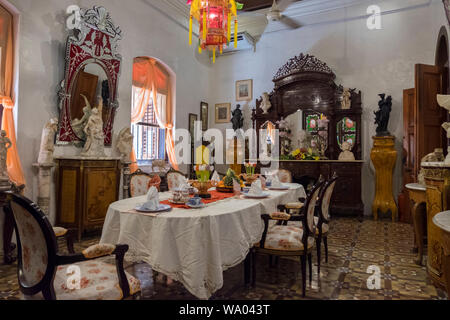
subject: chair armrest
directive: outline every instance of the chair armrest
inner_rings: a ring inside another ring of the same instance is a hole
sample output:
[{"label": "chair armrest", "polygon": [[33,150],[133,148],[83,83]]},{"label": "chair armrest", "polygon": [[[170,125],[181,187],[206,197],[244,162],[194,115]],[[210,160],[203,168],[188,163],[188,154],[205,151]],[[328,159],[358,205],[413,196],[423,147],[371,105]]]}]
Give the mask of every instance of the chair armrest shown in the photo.
[{"label": "chair armrest", "polygon": [[72,264],[85,261],[97,259],[97,258],[112,255],[125,254],[128,250],[129,246],[125,244],[111,245],[108,244],[105,248],[109,248],[113,247],[112,252],[110,249],[102,251],[100,249],[97,251],[98,246],[104,246],[98,244],[92,246],[80,253],[65,255],[57,255],[57,265],[63,265]]}]

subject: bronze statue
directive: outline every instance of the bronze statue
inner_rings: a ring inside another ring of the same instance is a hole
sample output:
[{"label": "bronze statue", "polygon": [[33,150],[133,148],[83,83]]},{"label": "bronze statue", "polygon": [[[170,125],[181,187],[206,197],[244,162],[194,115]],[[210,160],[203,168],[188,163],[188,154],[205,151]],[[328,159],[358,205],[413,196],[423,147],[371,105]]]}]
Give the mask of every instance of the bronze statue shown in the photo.
[{"label": "bronze statue", "polygon": [[243,120],[244,122],[242,111],[240,110],[240,106],[241,105],[237,104],[236,108],[232,113],[232,117],[231,122],[233,125],[233,130],[237,130],[243,128]]},{"label": "bronze statue", "polygon": [[386,99],[385,96],[387,96],[383,93],[384,94],[378,94],[381,99],[378,104],[380,109],[376,112],[374,112],[375,116],[376,116],[375,123],[377,126],[376,132],[377,132],[376,136],[389,136],[391,135],[388,130],[388,126],[390,115],[390,113],[392,109],[392,97],[390,96],[389,95]]}]

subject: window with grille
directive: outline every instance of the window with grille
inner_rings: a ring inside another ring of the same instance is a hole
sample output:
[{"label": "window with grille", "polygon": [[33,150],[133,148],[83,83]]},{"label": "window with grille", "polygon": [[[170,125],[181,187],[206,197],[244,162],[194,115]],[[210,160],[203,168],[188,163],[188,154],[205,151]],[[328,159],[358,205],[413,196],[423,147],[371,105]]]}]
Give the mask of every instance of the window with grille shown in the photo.
[{"label": "window with grille", "polygon": [[[141,121],[135,124],[131,124],[131,130],[134,137],[134,149],[136,153],[136,158],[139,164],[147,164],[156,159],[165,159],[165,129],[161,129],[157,121],[153,101],[151,98],[144,116]],[[157,94],[158,103],[165,105],[166,100],[166,96],[161,94]],[[132,94],[136,94],[135,89]],[[161,109],[165,109],[164,105]]]}]

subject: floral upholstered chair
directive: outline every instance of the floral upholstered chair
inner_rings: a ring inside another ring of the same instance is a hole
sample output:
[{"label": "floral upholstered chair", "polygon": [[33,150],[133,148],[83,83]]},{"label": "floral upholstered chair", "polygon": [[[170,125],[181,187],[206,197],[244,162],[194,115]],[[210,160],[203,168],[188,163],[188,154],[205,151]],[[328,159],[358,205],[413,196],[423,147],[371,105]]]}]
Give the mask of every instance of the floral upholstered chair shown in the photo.
[{"label": "floral upholstered chair", "polygon": [[[124,255],[128,249],[128,245],[119,245],[103,244],[91,246],[79,254],[63,255],[59,254],[55,234],[46,216],[37,205],[22,196],[7,192],[8,207],[14,217],[18,248],[18,281],[22,292],[27,299],[66,300],[118,300],[137,295],[140,291],[140,281],[124,271],[123,264]],[[115,255],[115,265],[98,258],[110,255]]]},{"label": "floral upholstered chair", "polygon": [[[323,181],[315,185],[313,191],[306,200],[304,214],[298,215],[291,215],[286,208],[279,208],[285,210],[268,215],[268,214],[261,215],[265,226],[261,241],[252,250],[252,263],[253,267],[252,274],[252,282],[254,286],[256,279],[255,257],[256,253],[267,254],[273,256],[300,256],[302,276],[302,293],[304,298],[306,290],[306,263],[309,259],[309,276],[310,284],[312,281],[312,251],[314,244],[314,236],[315,232],[314,215],[318,195]],[[302,228],[284,224],[289,221],[300,221]],[[269,220],[274,220],[279,222],[279,224],[269,226]]]},{"label": "floral upholstered chair", "polygon": [[130,197],[135,197],[145,195],[152,186],[155,186],[160,191],[161,178],[157,175],[152,176],[146,173],[139,169],[131,175],[129,189]]},{"label": "floral upholstered chair", "polygon": [[171,169],[167,174],[167,182],[169,191],[170,191],[176,188],[181,184],[187,182],[187,177],[186,179],[185,175],[180,172],[173,169]]}]

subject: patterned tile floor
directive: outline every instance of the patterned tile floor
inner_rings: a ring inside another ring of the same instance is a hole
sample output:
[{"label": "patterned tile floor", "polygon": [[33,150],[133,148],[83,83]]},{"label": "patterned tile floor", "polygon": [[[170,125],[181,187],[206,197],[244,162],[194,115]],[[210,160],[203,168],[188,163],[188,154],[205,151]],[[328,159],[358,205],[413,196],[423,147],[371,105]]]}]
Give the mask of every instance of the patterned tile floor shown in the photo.
[{"label": "patterned tile floor", "polygon": [[[356,219],[340,218],[332,221],[329,239],[329,263],[322,262],[320,280],[317,273],[316,259],[314,255],[313,280],[311,285],[307,285],[306,299],[361,300],[387,300],[446,299],[446,294],[432,285],[427,276],[426,268],[417,266],[414,262],[414,255],[411,250],[413,246],[413,230],[411,225],[407,224],[367,220],[360,222]],[[211,299],[267,300],[282,299],[301,299],[301,275],[299,262],[292,258],[280,260],[277,266],[270,268],[267,256],[257,256],[257,278],[256,289],[246,289],[243,284],[243,264],[224,272],[224,286]],[[168,285],[159,277],[155,276],[148,264],[134,264],[126,263],[126,270],[141,279],[142,291],[141,299],[172,299],[176,300],[195,299],[180,283]],[[17,265],[10,266],[0,265],[0,299],[20,299],[20,294],[17,283]],[[381,273],[381,290],[371,290],[367,289],[367,280],[370,275],[366,273],[368,266],[379,266]],[[78,251],[97,242],[99,238],[91,236],[75,246]],[[63,251],[64,244],[60,244]]]}]

